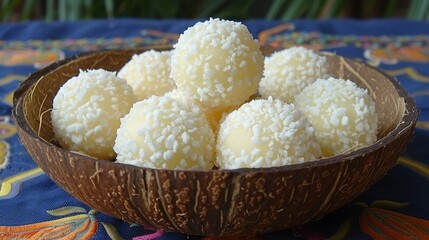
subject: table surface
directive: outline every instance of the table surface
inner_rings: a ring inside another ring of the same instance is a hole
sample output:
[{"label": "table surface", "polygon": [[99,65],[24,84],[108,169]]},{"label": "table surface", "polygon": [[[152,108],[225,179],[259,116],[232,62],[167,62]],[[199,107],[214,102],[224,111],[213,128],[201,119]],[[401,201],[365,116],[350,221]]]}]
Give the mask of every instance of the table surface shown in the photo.
[{"label": "table surface", "polygon": [[[87,236],[92,239],[167,239],[216,239],[211,237],[188,236],[177,233],[166,233],[160,230],[147,228],[113,218],[89,208],[65,192],[49,179],[32,160],[18,138],[11,114],[13,92],[29,74],[54,61],[83,52],[103,49],[140,47],[144,46],[175,43],[180,33],[198,20],[152,20],[120,19],[114,20],[96,20],[81,22],[55,22],[51,23],[37,22],[0,24],[0,239],[27,238],[33,234],[37,236],[46,236],[78,234],[76,238]],[[300,227],[251,237],[255,239],[369,239],[373,237],[403,239],[407,236],[413,239],[429,239],[429,233],[429,52],[429,22],[420,22],[389,19],[360,21],[354,20],[303,20],[286,22],[255,20],[243,21],[260,44],[269,44],[276,47],[287,47],[298,45],[319,50],[331,51],[343,56],[359,59],[381,69],[394,76],[415,100],[420,111],[414,139],[403,156],[398,159],[398,164],[374,186],[349,204],[316,221]]]}]

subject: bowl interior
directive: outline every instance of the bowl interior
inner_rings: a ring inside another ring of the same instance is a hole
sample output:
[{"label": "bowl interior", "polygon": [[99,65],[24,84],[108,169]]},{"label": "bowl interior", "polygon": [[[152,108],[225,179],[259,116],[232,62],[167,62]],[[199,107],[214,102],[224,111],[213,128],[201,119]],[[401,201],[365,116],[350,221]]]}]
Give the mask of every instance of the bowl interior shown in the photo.
[{"label": "bowl interior", "polygon": [[[27,121],[32,130],[45,141],[56,144],[55,137],[52,128],[50,114],[53,99],[59,88],[69,79],[74,76],[78,75],[80,69],[93,69],[102,68],[111,71],[117,71],[130,59],[132,55],[147,50],[145,49],[138,49],[134,50],[114,50],[106,52],[102,52],[86,54],[59,62],[38,73],[40,77],[30,89],[23,103],[23,107]],[[401,122],[405,114],[406,108],[404,97],[400,95],[402,90],[383,73],[360,62],[330,54],[326,54],[329,65],[329,73],[334,77],[353,80],[358,86],[366,88],[376,103],[376,109],[379,120],[379,124],[378,139],[381,140],[396,128]],[[170,46],[156,48],[159,50],[168,50]],[[269,50],[265,50],[265,55],[269,54]]]}]

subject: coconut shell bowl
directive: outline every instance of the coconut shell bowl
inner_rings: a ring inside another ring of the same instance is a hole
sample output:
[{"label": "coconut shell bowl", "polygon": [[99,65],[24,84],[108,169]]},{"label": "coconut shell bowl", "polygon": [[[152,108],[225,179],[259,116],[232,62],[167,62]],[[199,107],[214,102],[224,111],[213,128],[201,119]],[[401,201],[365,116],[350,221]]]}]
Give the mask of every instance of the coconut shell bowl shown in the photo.
[{"label": "coconut shell bowl", "polygon": [[[90,207],[117,218],[134,223],[187,234],[214,236],[249,235],[281,230],[303,224],[319,218],[343,206],[364,192],[385,175],[396,163],[399,156],[403,153],[413,134],[418,113],[414,102],[393,78],[378,70],[363,63],[327,53],[331,76],[352,80],[359,86],[367,89],[376,102],[376,108],[379,119],[378,141],[372,145],[347,153],[313,162],[281,167],[227,170],[173,170],[144,168],[101,160],[63,149],[57,143],[52,128],[50,114],[53,99],[59,88],[70,78],[78,74],[80,69],[94,69],[101,68],[111,71],[117,71],[135,54],[148,49],[134,49],[132,50],[110,50],[80,55],[57,62],[31,75],[15,92],[13,114],[21,140],[34,160],[51,179],[66,191]],[[158,51],[167,49],[158,47]]]}]

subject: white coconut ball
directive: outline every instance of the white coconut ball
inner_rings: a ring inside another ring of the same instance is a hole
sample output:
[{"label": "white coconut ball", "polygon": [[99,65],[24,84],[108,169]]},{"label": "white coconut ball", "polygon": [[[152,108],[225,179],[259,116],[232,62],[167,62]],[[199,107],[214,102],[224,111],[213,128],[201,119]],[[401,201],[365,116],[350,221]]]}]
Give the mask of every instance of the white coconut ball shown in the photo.
[{"label": "white coconut ball", "polygon": [[133,55],[131,59],[124,65],[118,73],[118,76],[126,79],[128,84],[133,88],[133,91],[139,101],[145,99],[152,95],[156,95],[160,96],[172,90],[176,87],[174,81],[170,78],[171,66],[170,68],[171,51],[160,51],[150,50],[142,53]]},{"label": "white coconut ball", "polygon": [[328,69],[326,57],[319,54],[312,50],[301,47],[294,47],[273,53],[270,57],[265,58],[264,67],[264,76],[260,82],[259,87],[259,92],[263,98],[267,98],[269,96],[276,98],[288,103],[292,102],[295,95],[301,92],[304,88],[318,79],[327,78],[328,76]]},{"label": "white coconut ball", "polygon": [[201,104],[196,98],[185,92],[183,92],[178,89],[174,89],[166,94],[166,96],[168,96],[178,101],[180,101],[185,104],[195,104],[199,106],[206,116],[215,135],[217,135],[218,128],[222,118],[234,110],[239,108],[239,106],[216,107],[207,107]]},{"label": "white coconut ball", "polygon": [[186,104],[182,101],[178,101],[168,96],[152,96],[147,99],[136,103],[125,117],[121,119],[121,125],[117,132],[117,138],[114,147],[114,149],[117,154],[117,162],[129,164],[144,167],[162,169],[200,169],[211,170],[214,164],[214,153],[215,145],[214,134],[206,117],[200,108],[194,104]]},{"label": "white coconut ball", "polygon": [[271,167],[294,164],[317,160],[321,156],[320,147],[315,137],[313,128],[303,115],[290,104],[286,104],[279,100],[274,100],[270,97],[267,99],[254,100],[248,103],[243,104],[239,109],[234,111],[227,116],[220,126],[217,144],[217,162],[221,168],[227,169]]},{"label": "white coconut ball", "polygon": [[124,79],[118,78],[114,72],[110,72],[102,69],[94,70],[80,71],[79,75],[74,77],[69,80],[60,88],[53,101],[53,108],[51,114],[52,124],[55,135],[61,146],[68,150],[77,151],[98,158],[108,160],[113,160],[115,156],[113,149],[114,142],[116,137],[116,131],[120,124],[120,118],[127,114],[132,105],[136,100],[131,88]]},{"label": "white coconut ball", "polygon": [[323,154],[326,157],[332,156],[351,151],[365,146],[369,146],[377,140],[378,118],[376,112],[375,103],[369,94],[367,90],[359,87],[353,82],[349,80],[331,78],[318,80],[304,89],[301,93],[295,96],[294,104],[306,117],[316,130],[316,136],[320,143]]},{"label": "white coconut ball", "polygon": [[182,33],[174,47],[172,58],[171,75],[178,88],[193,95],[204,105],[208,107],[219,107],[236,106],[245,102],[249,97],[257,92],[258,85],[262,76],[263,66],[263,56],[260,50],[258,41],[253,38],[246,26],[238,22],[216,19],[211,19],[204,22],[199,22]]}]

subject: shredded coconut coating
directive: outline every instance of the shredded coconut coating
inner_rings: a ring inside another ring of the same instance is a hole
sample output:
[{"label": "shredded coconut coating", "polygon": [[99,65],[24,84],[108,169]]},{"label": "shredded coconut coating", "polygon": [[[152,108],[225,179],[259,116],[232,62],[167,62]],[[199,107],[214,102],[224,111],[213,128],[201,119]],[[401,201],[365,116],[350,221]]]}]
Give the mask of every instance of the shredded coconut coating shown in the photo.
[{"label": "shredded coconut coating", "polygon": [[133,55],[130,61],[126,63],[118,73],[118,76],[126,79],[128,84],[132,87],[134,93],[139,100],[145,99],[152,95],[156,95],[160,96],[172,90],[176,87],[174,81],[170,78],[171,66],[170,59],[171,61],[171,51],[160,51],[150,50],[142,53]]},{"label": "shredded coconut coating", "polygon": [[113,149],[114,142],[116,137],[116,131],[120,124],[120,118],[127,114],[132,105],[136,100],[131,88],[124,79],[116,77],[116,73],[107,71],[102,69],[94,70],[80,71],[79,75],[74,77],[69,80],[60,88],[53,101],[53,108],[51,114],[53,128],[55,135],[61,146],[68,150],[77,151],[98,158],[108,160],[113,160],[115,156]]},{"label": "shredded coconut coating", "polygon": [[216,107],[207,107],[201,104],[196,98],[191,95],[181,91],[178,89],[174,89],[165,95],[173,98],[178,101],[182,101],[185,104],[197,104],[205,114],[216,137],[219,126],[220,123],[223,118],[228,114],[239,107],[239,106]]},{"label": "shredded coconut coating", "polygon": [[257,92],[258,85],[262,76],[263,68],[263,56],[260,50],[258,41],[253,39],[246,26],[238,22],[215,19],[211,19],[204,22],[199,22],[182,33],[174,47],[171,63],[171,75],[178,88],[194,95],[204,105],[208,107],[222,107],[242,105],[251,95]]},{"label": "shredded coconut coating", "polygon": [[117,154],[117,162],[129,164],[144,167],[162,169],[202,169],[209,170],[213,168],[215,143],[214,136],[207,119],[204,114],[198,106],[194,104],[186,104],[182,101],[178,101],[168,96],[151,96],[148,99],[135,103],[129,113],[125,117],[121,119],[121,125],[117,132],[117,136],[114,149]]},{"label": "shredded coconut coating", "polygon": [[269,96],[279,99],[287,103],[291,103],[295,95],[299,93],[307,86],[318,79],[326,78],[328,77],[327,62],[326,57],[319,55],[315,51],[301,47],[293,47],[275,53],[269,57],[265,58],[264,67],[264,76],[260,82],[259,87],[259,92],[263,98],[267,98]]},{"label": "shredded coconut coating", "polygon": [[271,167],[294,164],[317,160],[321,155],[320,147],[315,137],[313,127],[297,109],[292,104],[286,104],[279,100],[274,100],[270,97],[266,99],[254,100],[248,103],[244,104],[238,109],[229,114],[221,124],[219,131],[217,145],[217,162],[221,168],[229,169],[244,168],[254,168]]},{"label": "shredded coconut coating", "polygon": [[375,103],[366,90],[357,86],[353,81],[333,78],[329,78],[324,80],[320,79],[307,87],[299,94],[295,97],[294,104],[307,118],[316,130],[316,136],[320,142],[323,155],[326,157],[332,156],[351,151],[361,147],[368,146],[374,143],[377,139],[378,118],[376,112]]}]

